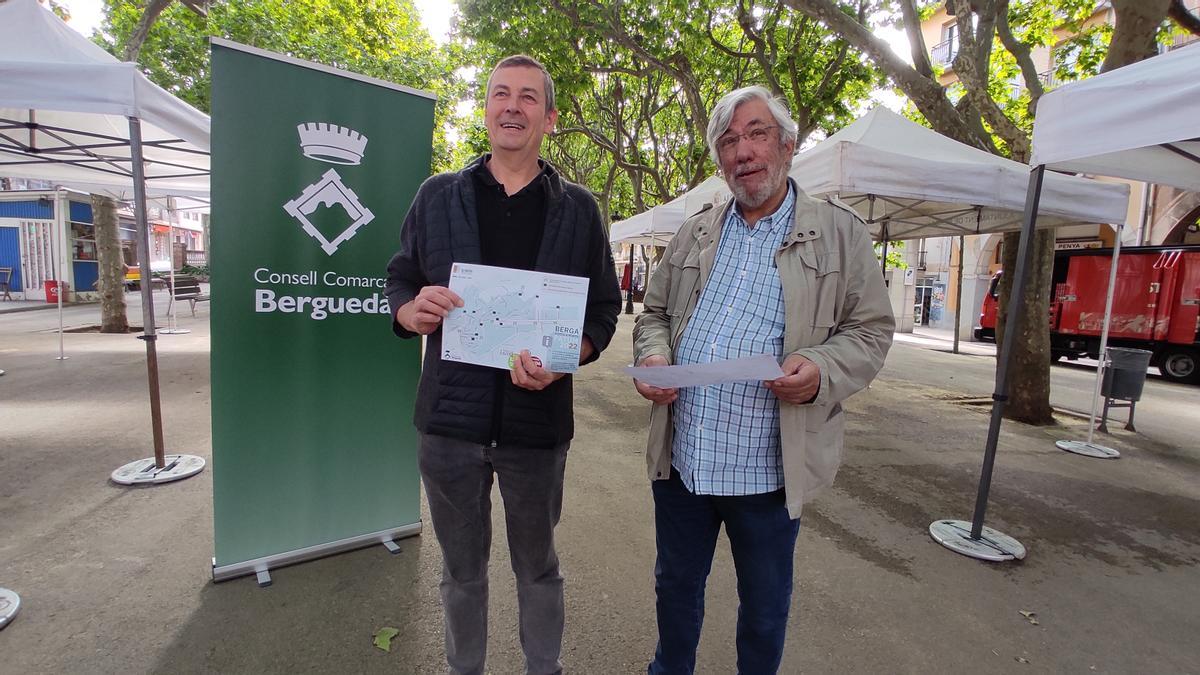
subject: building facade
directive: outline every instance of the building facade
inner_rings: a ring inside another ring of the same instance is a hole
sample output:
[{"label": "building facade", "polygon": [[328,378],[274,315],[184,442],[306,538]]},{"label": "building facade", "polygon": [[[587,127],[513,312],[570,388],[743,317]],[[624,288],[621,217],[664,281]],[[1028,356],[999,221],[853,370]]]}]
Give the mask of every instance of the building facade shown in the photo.
[{"label": "building facade", "polygon": [[[980,235],[961,238],[939,238],[908,242],[904,254],[912,293],[893,292],[893,303],[897,305],[898,329],[926,326],[951,330],[957,323],[963,339],[968,339],[977,320],[980,307],[994,275],[1001,267],[1001,235]],[[1130,186],[1130,202],[1121,245],[1167,245],[1200,243],[1200,193],[1180,190],[1170,187],[1104,177],[1092,177],[1099,180],[1124,183]],[[941,84],[949,88],[958,82],[952,64],[959,47],[957,21],[943,6],[922,22],[921,32]],[[1116,229],[1109,224],[1082,224],[1056,228],[1056,248],[1110,247],[1115,243]],[[1055,46],[1034,48],[1031,55],[1044,87],[1050,89],[1060,84],[1054,72],[1074,55],[1063,47],[1072,34],[1059,29]],[[1113,24],[1116,18],[1110,3],[1101,1],[1085,25]],[[1196,36],[1176,27],[1161,49],[1165,51],[1178,48],[1196,41]],[[1194,14],[1200,9],[1200,0],[1187,0],[1185,4]],[[956,283],[960,265],[963,281],[961,290]],[[961,310],[954,312],[961,292]],[[1023,82],[1013,81],[1012,86],[1019,89]],[[900,315],[911,306],[910,317]]]}]

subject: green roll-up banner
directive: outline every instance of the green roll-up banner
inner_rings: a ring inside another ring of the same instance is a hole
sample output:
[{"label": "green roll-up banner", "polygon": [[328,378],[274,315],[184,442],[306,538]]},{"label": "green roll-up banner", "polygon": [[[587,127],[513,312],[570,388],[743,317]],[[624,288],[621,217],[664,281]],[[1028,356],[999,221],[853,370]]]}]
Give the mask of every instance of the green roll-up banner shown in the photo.
[{"label": "green roll-up banner", "polygon": [[212,190],[211,280],[214,579],[221,580],[420,532],[416,437],[411,423],[419,366],[419,343],[393,338],[383,289],[385,265],[397,246],[400,227],[411,200],[430,170],[434,98],[429,94],[221,40],[212,41]]}]

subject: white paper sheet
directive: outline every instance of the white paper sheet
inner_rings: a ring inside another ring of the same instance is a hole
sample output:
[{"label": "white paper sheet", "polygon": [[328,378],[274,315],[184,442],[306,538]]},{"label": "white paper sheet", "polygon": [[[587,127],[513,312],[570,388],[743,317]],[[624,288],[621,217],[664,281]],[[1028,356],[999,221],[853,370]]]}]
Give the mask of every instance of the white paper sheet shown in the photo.
[{"label": "white paper sheet", "polygon": [[626,367],[625,372],[641,382],[660,388],[672,388],[695,387],[730,382],[774,380],[784,375],[774,355],[763,354],[757,356],[700,364],[653,367]]}]

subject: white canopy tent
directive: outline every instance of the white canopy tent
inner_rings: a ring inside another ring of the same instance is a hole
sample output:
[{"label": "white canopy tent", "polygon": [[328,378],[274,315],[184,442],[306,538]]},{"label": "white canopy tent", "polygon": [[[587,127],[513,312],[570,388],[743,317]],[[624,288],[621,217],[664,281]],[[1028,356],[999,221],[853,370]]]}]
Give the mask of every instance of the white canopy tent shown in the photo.
[{"label": "white canopy tent", "polygon": [[[1029,167],[966,145],[917,124],[880,106],[856,121],[794,158],[789,174],[803,190],[812,195],[835,195],[858,211],[868,223],[874,239],[886,241],[1015,231],[1020,226]],[[1046,189],[1039,208],[1043,227],[1082,222],[1117,223],[1125,221],[1129,187],[1058,174],[1046,178]],[[659,212],[652,220],[655,231],[673,236],[686,216],[698,212],[704,205],[729,198],[729,190],[722,177],[714,175],[670,204],[682,201],[685,208]],[[613,241],[627,232],[619,222],[613,226]]]},{"label": "white canopy tent", "polygon": [[732,196],[727,183],[721,175],[715,175],[708,178],[681,196],[686,214],[690,215],[700,212],[706,205],[724,202]]},{"label": "white canopy tent", "polygon": [[[148,194],[208,197],[209,118],[143,77],[134,63],[123,63],[87,40],[34,0],[8,0],[0,3],[0,173],[52,180],[60,184],[121,197],[131,194],[135,205],[138,253],[142,279],[143,339],[146,345],[155,457],[152,463],[130,476],[120,472],[147,461],[133,462],[113,473],[114,481],[155,483],[183,477],[201,470],[203,459],[176,455],[169,466],[164,455],[158,384],[158,374],[146,207]],[[196,470],[173,475],[182,460]]]},{"label": "white canopy tent", "polygon": [[[1029,166],[960,143],[879,106],[866,115],[796,157],[789,173],[803,190],[814,195],[832,194],[856,209],[867,222],[875,240],[898,240],[1004,232],[1019,229]],[[1039,211],[1043,227],[1080,222],[1117,223],[1125,220],[1129,187],[1065,175],[1048,176]]]},{"label": "white canopy tent", "polygon": [[[1044,198],[1046,184],[1057,177],[1046,173],[1047,168],[1163,183],[1189,190],[1200,190],[1200,79],[1200,45],[1192,45],[1053,90],[1039,100],[1033,135],[1033,170],[1029,175],[1024,217],[1011,297],[1022,298],[1032,256],[1031,236],[1039,224],[1039,201]],[[1024,551],[1017,541],[983,526],[998,435],[1008,391],[1008,373],[1015,337],[1020,330],[1020,314],[1015,314],[1005,334],[1000,351],[992,416],[974,515],[968,534],[962,521],[939,521],[930,526],[931,533],[941,523],[954,523],[938,541],[957,552],[979,558],[985,549],[1000,550],[1013,545]],[[1105,364],[1105,354],[1121,238],[1118,232],[1113,254],[1092,411],[1093,421]],[[1090,425],[1088,441],[1059,441],[1057,445],[1064,450],[1097,457],[1117,457],[1116,451],[1092,443],[1094,425]]]},{"label": "white canopy tent", "polygon": [[140,119],[148,196],[179,196],[208,197],[209,117],[177,99],[142,75],[135,64],[121,62],[75,31],[33,0],[8,0],[0,4],[0,173],[31,178],[43,178],[77,189],[123,197],[132,193],[134,183],[128,118]]},{"label": "white canopy tent", "polygon": [[1200,186],[1200,44],[1193,44],[1053,91],[1040,98],[1035,122],[1031,164],[1060,170],[1133,179],[1195,190]]},{"label": "white canopy tent", "polygon": [[686,217],[683,196],[671,201],[644,211],[630,218],[613,224],[610,230],[610,241],[637,245],[650,246],[665,245],[674,235]]}]

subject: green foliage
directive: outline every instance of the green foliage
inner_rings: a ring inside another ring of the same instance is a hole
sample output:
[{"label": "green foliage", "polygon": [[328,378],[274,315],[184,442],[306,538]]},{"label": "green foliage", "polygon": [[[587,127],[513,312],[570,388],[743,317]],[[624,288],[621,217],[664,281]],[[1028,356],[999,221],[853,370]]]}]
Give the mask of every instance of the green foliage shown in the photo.
[{"label": "green foliage", "polygon": [[48,5],[51,11],[59,18],[66,22],[71,20],[70,8],[57,0],[49,0]]},{"label": "green foliage", "polygon": [[179,270],[181,274],[191,275],[203,278],[207,278],[210,276],[209,267],[207,264],[197,266],[188,264],[184,264]]},{"label": "green foliage", "polygon": [[[905,246],[905,241],[893,241],[889,243],[886,264],[886,268],[891,269],[906,269],[908,265],[904,258],[903,250]],[[874,251],[876,260],[879,260],[882,249],[882,243],[878,242],[874,244]]]},{"label": "green foliage", "polygon": [[[208,37],[215,36],[420,89],[437,94],[434,152],[434,169],[449,167],[453,152],[445,131],[454,116],[453,106],[461,92],[462,82],[453,74],[453,51],[436,45],[421,25],[411,0],[231,0],[214,2],[204,18],[174,2],[158,18],[140,52],[139,65],[151,80],[206,113],[210,107],[210,70]],[[92,39],[111,53],[120,56],[142,13],[143,4],[137,0],[104,0],[104,22]]]},{"label": "green foliage", "polygon": [[[857,104],[881,81],[877,69],[855,56],[845,43],[817,24],[779,3],[724,0],[602,3],[594,0],[567,2],[560,0],[462,0],[457,34],[470,63],[479,69],[473,91],[482,91],[491,65],[506,54],[527,53],[543,61],[555,79],[560,117],[558,128],[542,152],[570,178],[589,186],[599,196],[603,210],[628,216],[671,199],[715,172],[703,138],[710,109],[720,96],[739,86],[762,84],[782,96],[800,125],[802,138],[817,129],[830,133],[854,119]],[[467,136],[481,142],[485,137],[468,130]]]}]

